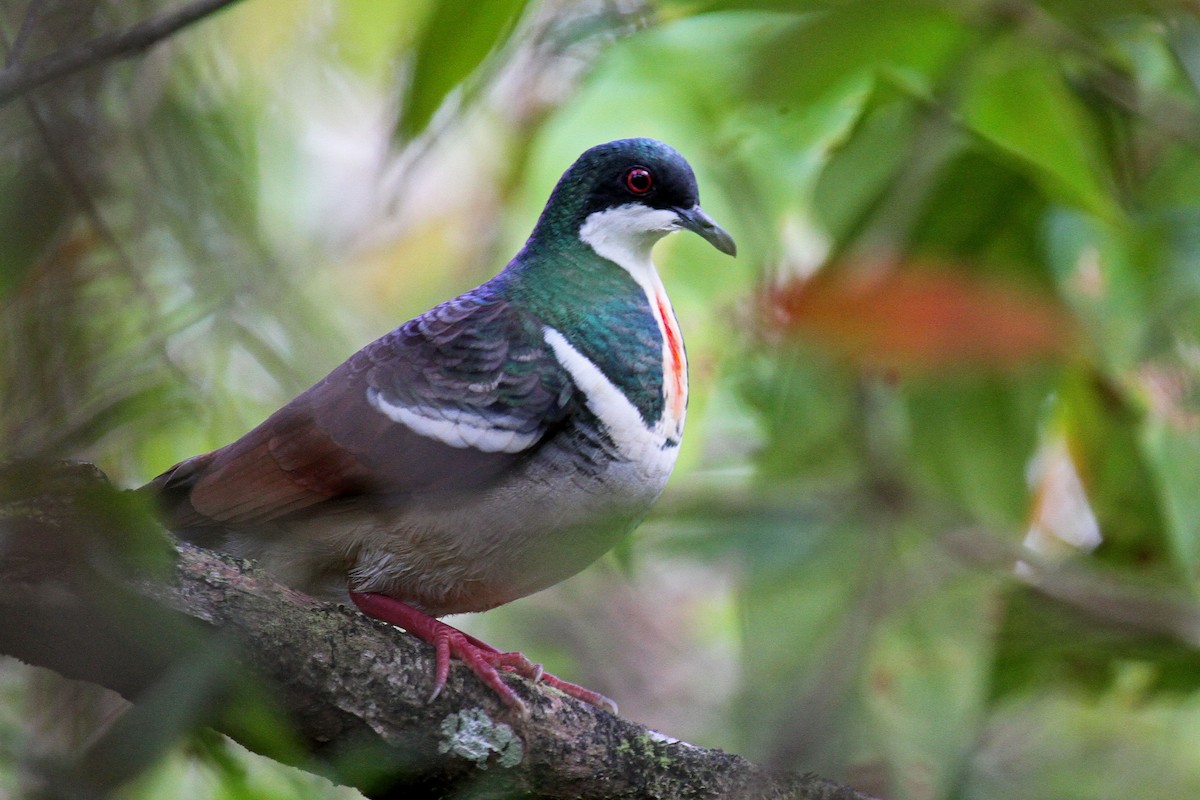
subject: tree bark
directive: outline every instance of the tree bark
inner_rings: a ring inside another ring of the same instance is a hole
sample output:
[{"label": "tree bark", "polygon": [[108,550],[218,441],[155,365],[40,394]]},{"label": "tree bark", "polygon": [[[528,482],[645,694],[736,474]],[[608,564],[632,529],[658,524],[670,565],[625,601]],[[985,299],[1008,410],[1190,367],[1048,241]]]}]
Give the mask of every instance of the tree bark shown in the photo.
[{"label": "tree bark", "polygon": [[[432,647],[344,606],[319,602],[282,585],[249,563],[169,539],[146,515],[136,494],[110,489],[102,474],[88,465],[61,464],[45,470],[25,465],[0,470],[0,653],[117,691],[135,705],[76,765],[60,765],[77,785],[84,775],[113,787],[195,725],[211,725],[254,750],[356,787],[370,798],[428,797],[629,798],[789,798],[854,800],[862,795],[814,776],[772,773],[737,756],[678,741],[514,676],[506,677],[530,707],[529,719],[517,717],[463,667],[455,663],[445,692],[428,702],[434,666]],[[275,734],[247,718],[249,708],[265,708],[262,697],[268,696]]]}]

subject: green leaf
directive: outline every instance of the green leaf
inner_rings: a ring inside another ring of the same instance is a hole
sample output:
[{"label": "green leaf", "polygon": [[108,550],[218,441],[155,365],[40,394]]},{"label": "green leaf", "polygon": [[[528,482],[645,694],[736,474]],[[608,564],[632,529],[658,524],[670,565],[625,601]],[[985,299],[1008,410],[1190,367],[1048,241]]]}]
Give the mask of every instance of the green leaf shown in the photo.
[{"label": "green leaf", "polygon": [[748,89],[751,94],[763,100],[807,103],[849,79],[864,72],[885,74],[919,93],[926,93],[953,59],[974,36],[951,11],[931,5],[893,2],[861,2],[839,5],[827,11],[797,17],[795,22],[765,41],[754,59],[756,65]]},{"label": "green leaf", "polygon": [[[955,268],[1020,279],[1024,285],[1052,286],[1053,276],[1043,253],[1041,232],[1048,204],[1037,186],[1010,162],[973,147],[952,159],[942,170],[920,216],[913,227],[909,241],[913,249],[953,264]],[[971,197],[971,202],[963,202],[963,197]]]},{"label": "green leaf", "polygon": [[1179,429],[1158,420],[1146,434],[1144,448],[1149,467],[1159,487],[1161,510],[1166,522],[1172,548],[1182,572],[1189,576],[1196,576],[1200,558],[1200,494],[1197,490],[1197,478],[1200,474],[1200,431],[1193,429]]},{"label": "green leaf", "polygon": [[910,103],[890,102],[875,108],[865,115],[846,139],[833,148],[827,165],[820,175],[812,202],[814,214],[835,241],[844,243],[851,238],[883,196],[894,185],[896,176],[902,168],[916,125],[916,112]]},{"label": "green leaf", "polygon": [[1098,695],[1110,689],[1124,667],[1132,662],[1150,667],[1147,688],[1154,691],[1193,692],[1200,687],[1200,652],[1190,645],[1162,635],[1099,623],[1097,616],[1024,588],[1015,588],[1007,599],[997,645],[991,691],[993,700],[1020,693],[1044,691],[1054,685]]},{"label": "green leaf", "polygon": [[1169,540],[1156,486],[1140,444],[1142,414],[1121,395],[1120,391],[1101,376],[1080,370],[1069,377],[1059,389],[1059,418],[1090,503],[1099,523],[1103,541],[1094,554],[1109,565],[1153,574],[1173,582],[1182,576]]},{"label": "green leaf", "polygon": [[827,477],[853,470],[856,443],[855,380],[851,371],[832,365],[818,352],[802,346],[780,348],[778,352],[752,354],[742,362],[741,386],[746,402],[758,413],[763,435],[763,445],[756,455],[757,466],[765,477],[785,480],[794,477]]},{"label": "green leaf", "polygon": [[89,785],[96,788],[114,787],[144,771],[165,756],[169,748],[208,719],[237,673],[232,649],[226,644],[213,645],[198,648],[186,658],[182,658],[155,684],[137,698],[138,702],[122,715],[80,758],[78,770]]},{"label": "green leaf", "polygon": [[400,134],[408,139],[422,132],[451,91],[469,77],[480,65],[488,54],[507,39],[526,4],[526,0],[496,0],[481,3],[468,0],[441,0],[435,6],[416,47],[412,80],[404,99],[400,117]]},{"label": "green leaf", "polygon": [[0,170],[0,301],[17,290],[40,259],[45,257],[47,249],[55,237],[64,226],[69,210],[66,196],[59,186],[56,177],[47,165],[40,165],[11,159]]},{"label": "green leaf", "polygon": [[1029,504],[1029,493],[1026,483],[1026,468],[1035,451],[1042,406],[1051,386],[1031,374],[1027,379],[1017,383],[999,377],[965,376],[957,380],[908,381],[906,387],[911,433],[911,458],[929,482],[961,507],[987,522],[1005,527],[1024,524]]},{"label": "green leaf", "polygon": [[1104,217],[1115,217],[1118,211],[1110,195],[1110,182],[1103,167],[1106,162],[1098,135],[1079,100],[1066,85],[1054,55],[1012,35],[995,39],[989,48],[973,62],[963,95],[962,113],[967,126],[997,150],[1017,159],[1050,196]]}]

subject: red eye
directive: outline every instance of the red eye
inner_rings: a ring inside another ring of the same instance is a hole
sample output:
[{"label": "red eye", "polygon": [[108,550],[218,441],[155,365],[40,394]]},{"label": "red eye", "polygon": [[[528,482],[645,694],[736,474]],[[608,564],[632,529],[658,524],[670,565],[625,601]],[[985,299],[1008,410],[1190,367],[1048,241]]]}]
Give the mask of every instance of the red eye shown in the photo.
[{"label": "red eye", "polygon": [[654,180],[649,170],[643,167],[636,166],[629,169],[626,173],[624,179],[626,188],[634,195],[646,195],[654,186]]}]

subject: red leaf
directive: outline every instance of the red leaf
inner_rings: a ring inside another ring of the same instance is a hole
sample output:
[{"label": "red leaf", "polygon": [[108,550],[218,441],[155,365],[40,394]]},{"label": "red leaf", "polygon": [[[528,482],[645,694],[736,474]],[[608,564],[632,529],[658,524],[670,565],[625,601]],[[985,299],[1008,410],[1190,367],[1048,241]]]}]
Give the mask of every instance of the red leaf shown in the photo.
[{"label": "red leaf", "polygon": [[943,270],[905,269],[889,265],[823,271],[810,280],[790,282],[767,295],[767,326],[786,335],[803,338],[868,366],[933,371],[963,368],[1008,370],[1065,358],[1078,338],[1070,313],[1054,299],[1020,287]]}]

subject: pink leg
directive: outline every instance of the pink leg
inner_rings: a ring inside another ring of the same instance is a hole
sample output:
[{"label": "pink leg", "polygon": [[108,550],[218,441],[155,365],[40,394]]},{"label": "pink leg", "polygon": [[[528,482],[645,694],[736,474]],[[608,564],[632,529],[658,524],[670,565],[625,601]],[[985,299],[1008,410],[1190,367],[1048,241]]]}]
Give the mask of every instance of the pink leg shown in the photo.
[{"label": "pink leg", "polygon": [[528,716],[528,710],[523,701],[501,679],[498,670],[512,671],[535,682],[541,681],[575,698],[616,713],[616,704],[605,696],[543,672],[541,665],[532,663],[519,652],[503,652],[401,601],[377,593],[361,593],[350,591],[350,598],[364,614],[403,628],[436,648],[437,661],[434,688],[429,700],[435,699],[444,687],[448,676],[451,658],[456,656],[464,662],[481,681],[493,689],[505,703],[523,716]]}]

